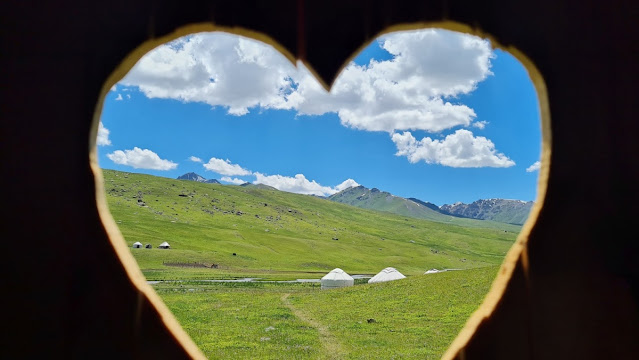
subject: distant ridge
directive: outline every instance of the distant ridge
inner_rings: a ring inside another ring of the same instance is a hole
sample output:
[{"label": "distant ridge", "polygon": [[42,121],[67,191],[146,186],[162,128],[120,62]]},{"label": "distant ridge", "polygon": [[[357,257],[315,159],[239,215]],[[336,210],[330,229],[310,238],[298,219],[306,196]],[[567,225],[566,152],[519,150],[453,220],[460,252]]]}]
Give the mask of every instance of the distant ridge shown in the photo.
[{"label": "distant ridge", "polygon": [[[328,197],[329,200],[338,202],[362,208],[388,212],[406,216],[440,222],[457,224],[463,226],[487,226],[481,225],[477,221],[493,221],[520,226],[524,223],[532,206],[532,202],[526,202],[518,200],[506,200],[500,199],[478,200],[483,206],[483,212],[457,210],[456,206],[463,205],[475,210],[476,205],[468,205],[460,203],[439,207],[432,203],[413,198],[403,198],[375,188],[369,189],[361,185],[349,188]],[[488,209],[488,204],[495,204],[492,208]]]},{"label": "distant ridge", "polygon": [[183,180],[194,181],[204,183],[220,184],[218,180],[214,179],[208,179],[208,180],[200,175],[193,172],[188,172],[190,173],[187,173],[177,177],[178,180]]},{"label": "distant ridge", "polygon": [[457,218],[447,214],[443,214],[436,205],[415,199],[406,199],[375,188],[369,189],[361,185],[356,187],[351,187],[328,197],[329,200],[338,202],[362,208],[389,212],[401,215],[441,222],[449,223]]},{"label": "distant ridge", "polygon": [[429,208],[438,212],[442,212],[440,208],[436,205],[432,203],[423,201],[416,198],[406,198],[409,200],[421,205]]},{"label": "distant ridge", "polygon": [[269,190],[279,190],[274,187],[267,185],[259,183],[258,184],[254,184],[249,182],[246,182],[240,185],[242,187],[253,188]]},{"label": "distant ridge", "polygon": [[527,218],[534,203],[531,201],[526,202],[520,200],[498,199],[481,199],[469,204],[458,202],[451,205],[448,204],[442,205],[440,209],[444,212],[452,215],[475,219],[490,220],[519,225],[523,225]]}]

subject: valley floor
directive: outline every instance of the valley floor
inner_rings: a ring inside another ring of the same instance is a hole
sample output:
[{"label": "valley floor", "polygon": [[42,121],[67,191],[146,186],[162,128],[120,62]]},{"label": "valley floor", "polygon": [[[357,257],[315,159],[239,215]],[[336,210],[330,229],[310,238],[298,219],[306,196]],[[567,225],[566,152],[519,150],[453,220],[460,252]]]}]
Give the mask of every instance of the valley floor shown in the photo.
[{"label": "valley floor", "polygon": [[201,281],[167,282],[153,286],[195,342],[209,358],[256,359],[381,359],[400,358],[430,359],[440,358],[473,311],[479,306],[497,272],[497,266],[462,271],[414,276],[394,282],[357,285],[353,287],[321,291],[318,283],[214,283]]}]

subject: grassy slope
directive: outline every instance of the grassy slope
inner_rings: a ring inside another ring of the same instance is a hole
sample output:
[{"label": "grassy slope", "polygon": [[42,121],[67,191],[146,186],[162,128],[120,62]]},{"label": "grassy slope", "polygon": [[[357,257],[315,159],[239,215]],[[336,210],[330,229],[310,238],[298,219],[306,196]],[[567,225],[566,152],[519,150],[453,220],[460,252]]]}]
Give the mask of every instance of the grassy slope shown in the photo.
[{"label": "grassy slope", "polygon": [[413,201],[392,195],[387,192],[376,191],[374,192],[364,187],[358,187],[356,188],[350,188],[329,197],[330,200],[337,202],[354,206],[361,208],[386,212],[444,223],[470,227],[491,228],[518,232],[521,228],[516,225],[500,223],[496,221],[462,218],[441,213],[430,208]]},{"label": "grassy slope", "polygon": [[[146,175],[104,170],[105,188],[111,212],[129,245],[136,241],[153,244],[154,249],[131,249],[146,277],[151,279],[174,278],[211,278],[233,273],[260,274],[286,271],[297,272],[290,277],[296,277],[303,272],[323,272],[339,266],[349,273],[373,274],[388,266],[394,266],[407,275],[420,274],[430,268],[468,268],[499,264],[517,236],[515,231],[463,227],[357,208],[314,197],[269,190],[174,180]],[[162,265],[163,261],[218,263],[223,270],[170,268]],[[162,241],[168,241],[172,247],[171,251],[155,249]],[[138,200],[143,201],[147,206],[138,206]]]},{"label": "grassy slope", "polygon": [[[370,358],[433,359],[440,357],[486,294],[497,271],[497,266],[484,268],[410,277],[399,281],[331,290],[321,290],[308,284],[225,283],[169,283],[157,285],[156,289],[187,331],[209,358],[225,358],[318,359],[333,358],[366,359]],[[283,301],[284,294],[291,294],[287,299],[297,312],[314,321],[316,326],[302,320]],[[340,352],[331,354],[321,340],[322,335],[330,335],[330,340]],[[320,334],[317,325],[323,326],[325,334]],[[366,320],[376,319],[372,324]]]}]

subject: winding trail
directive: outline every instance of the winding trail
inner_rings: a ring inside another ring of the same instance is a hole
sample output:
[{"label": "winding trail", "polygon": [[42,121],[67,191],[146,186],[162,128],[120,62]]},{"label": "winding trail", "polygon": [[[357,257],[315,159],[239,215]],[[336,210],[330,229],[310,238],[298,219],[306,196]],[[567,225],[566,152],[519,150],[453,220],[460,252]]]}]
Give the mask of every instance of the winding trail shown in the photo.
[{"label": "winding trail", "polygon": [[326,355],[328,359],[343,359],[346,355],[338,339],[330,332],[328,328],[315,320],[302,311],[294,307],[288,298],[291,293],[286,293],[282,295],[281,300],[284,305],[291,310],[294,315],[302,321],[308,324],[317,330],[319,334],[319,338]]}]

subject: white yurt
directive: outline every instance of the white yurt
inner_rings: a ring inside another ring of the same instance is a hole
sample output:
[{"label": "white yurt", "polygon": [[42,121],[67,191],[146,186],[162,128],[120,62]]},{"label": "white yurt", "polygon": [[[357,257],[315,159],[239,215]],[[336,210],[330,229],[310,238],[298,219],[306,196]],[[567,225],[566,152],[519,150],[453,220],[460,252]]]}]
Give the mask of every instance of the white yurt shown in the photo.
[{"label": "white yurt", "polygon": [[375,283],[391,281],[396,280],[403,279],[406,277],[393,267],[387,267],[381,271],[376,275],[370,279],[369,279],[368,283]]},{"label": "white yurt", "polygon": [[340,268],[336,268],[323,277],[321,279],[321,289],[328,289],[345,287],[354,285],[354,279],[348,274]]},{"label": "white yurt", "polygon": [[142,243],[138,242],[134,242],[136,243],[133,243],[132,247],[135,248],[142,248]]},{"label": "white yurt", "polygon": [[160,249],[170,249],[170,246],[168,242],[164,242],[162,243],[157,247]]}]

